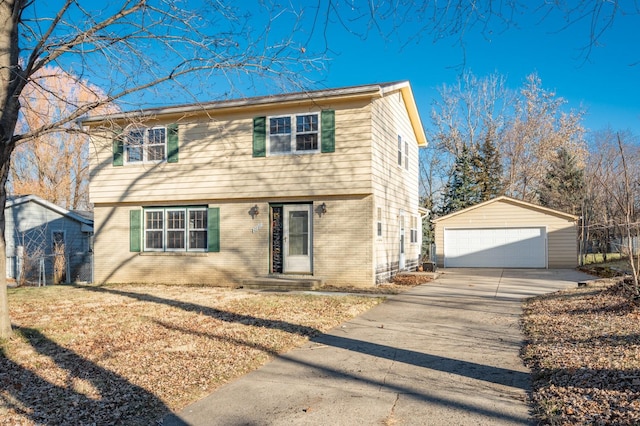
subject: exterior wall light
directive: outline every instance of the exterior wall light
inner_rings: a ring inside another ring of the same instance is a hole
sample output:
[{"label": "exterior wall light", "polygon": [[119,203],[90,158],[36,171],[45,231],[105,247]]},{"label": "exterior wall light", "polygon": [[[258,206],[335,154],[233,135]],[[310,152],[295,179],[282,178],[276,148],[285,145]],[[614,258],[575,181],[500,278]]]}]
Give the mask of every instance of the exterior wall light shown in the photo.
[{"label": "exterior wall light", "polygon": [[251,214],[252,219],[259,215],[259,208],[256,203],[249,211],[250,216]]},{"label": "exterior wall light", "polygon": [[321,208],[319,209],[321,214],[326,214],[327,212],[327,208],[326,203],[323,202],[319,207]]}]

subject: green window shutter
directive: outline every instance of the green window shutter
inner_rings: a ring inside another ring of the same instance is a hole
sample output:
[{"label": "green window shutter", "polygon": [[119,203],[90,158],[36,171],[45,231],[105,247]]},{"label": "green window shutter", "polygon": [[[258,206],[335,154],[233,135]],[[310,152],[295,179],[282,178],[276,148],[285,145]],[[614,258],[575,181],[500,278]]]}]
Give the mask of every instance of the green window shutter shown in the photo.
[{"label": "green window shutter", "polygon": [[321,113],[321,152],[324,153],[335,152],[335,110],[323,110]]},{"label": "green window shutter", "polygon": [[171,124],[167,126],[167,163],[177,163],[178,161],[179,142],[178,135],[178,124]]},{"label": "green window shutter", "polygon": [[113,157],[112,166],[123,166],[124,158],[124,143],[120,132],[117,132],[113,140],[112,145],[113,153]]},{"label": "green window shutter", "polygon": [[130,210],[130,252],[141,252],[141,210]]},{"label": "green window shutter", "polygon": [[253,121],[253,157],[266,157],[266,117],[255,117]]},{"label": "green window shutter", "polygon": [[208,208],[208,252],[220,252],[220,217],[219,208]]}]

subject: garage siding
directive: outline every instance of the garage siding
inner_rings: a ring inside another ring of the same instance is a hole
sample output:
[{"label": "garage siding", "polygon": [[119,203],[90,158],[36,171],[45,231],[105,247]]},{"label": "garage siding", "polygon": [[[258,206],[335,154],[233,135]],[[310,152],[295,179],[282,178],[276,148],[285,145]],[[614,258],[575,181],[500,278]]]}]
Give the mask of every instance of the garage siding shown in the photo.
[{"label": "garage siding", "polygon": [[530,227],[545,227],[547,234],[548,268],[575,268],[577,264],[577,244],[576,221],[561,213],[556,214],[545,209],[538,209],[531,205],[502,197],[486,203],[440,219],[436,221],[435,236],[437,262],[440,267],[444,267],[444,229],[465,228],[507,228]]}]

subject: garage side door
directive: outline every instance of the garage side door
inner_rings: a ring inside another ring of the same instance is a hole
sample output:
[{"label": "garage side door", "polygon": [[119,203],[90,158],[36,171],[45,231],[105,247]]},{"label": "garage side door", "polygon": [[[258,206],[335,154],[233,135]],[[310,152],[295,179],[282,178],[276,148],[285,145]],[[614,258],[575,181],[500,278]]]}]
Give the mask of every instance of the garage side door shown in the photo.
[{"label": "garage side door", "polygon": [[444,229],[444,267],[493,267],[516,268],[545,268],[547,264],[546,235],[545,227],[530,227],[530,228]]}]

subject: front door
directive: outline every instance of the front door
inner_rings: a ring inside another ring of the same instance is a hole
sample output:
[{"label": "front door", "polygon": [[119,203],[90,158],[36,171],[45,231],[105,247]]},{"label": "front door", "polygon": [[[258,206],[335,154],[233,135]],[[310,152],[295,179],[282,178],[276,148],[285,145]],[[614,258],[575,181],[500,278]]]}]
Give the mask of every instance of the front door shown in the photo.
[{"label": "front door", "polygon": [[312,214],[312,206],[308,204],[301,204],[297,205],[284,205],[283,212],[283,235],[284,273],[312,273],[312,228],[311,224]]}]

